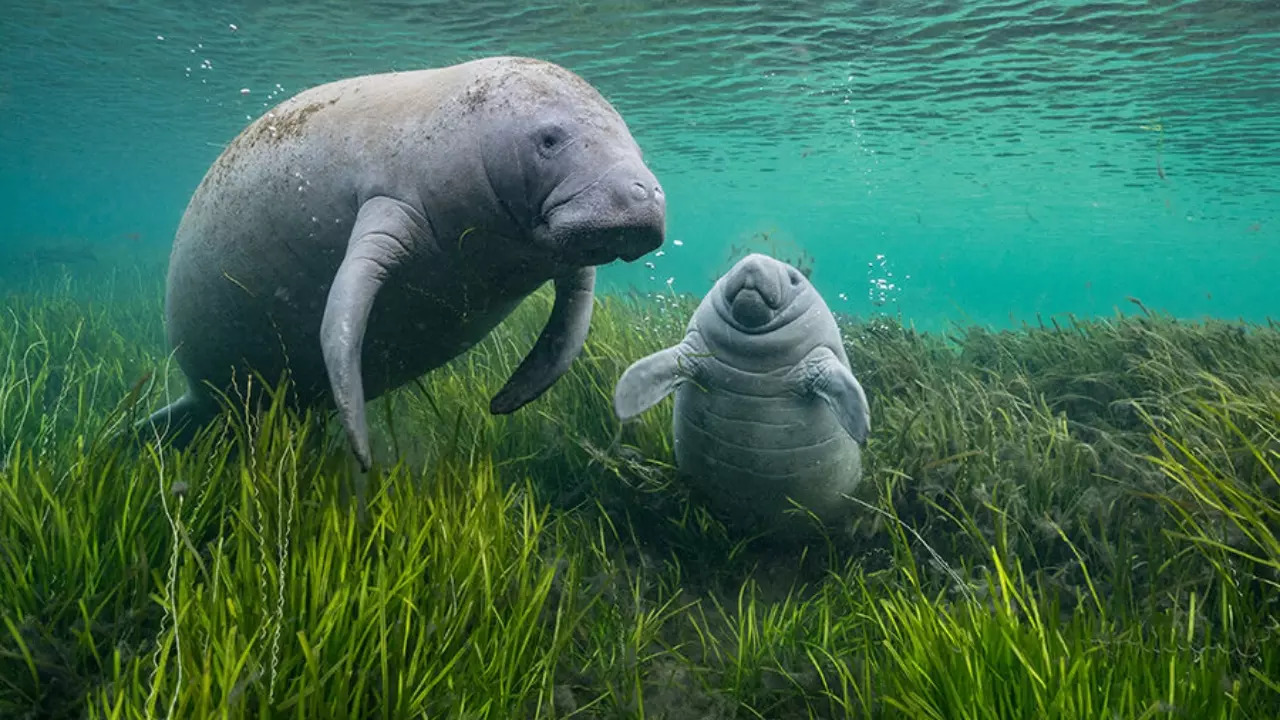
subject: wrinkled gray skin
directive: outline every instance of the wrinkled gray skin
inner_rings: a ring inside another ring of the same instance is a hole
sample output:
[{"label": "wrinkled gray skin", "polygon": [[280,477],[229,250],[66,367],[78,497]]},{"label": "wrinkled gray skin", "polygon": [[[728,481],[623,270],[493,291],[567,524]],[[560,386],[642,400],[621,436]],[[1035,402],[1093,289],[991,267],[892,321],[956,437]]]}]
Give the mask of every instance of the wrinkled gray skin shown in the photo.
[{"label": "wrinkled gray skin", "polygon": [[804,534],[812,525],[811,518],[786,514],[797,502],[829,525],[847,517],[852,503],[840,495],[852,492],[861,479],[860,447],[869,434],[870,418],[865,393],[851,371],[835,319],[819,293],[795,267],[764,255],[751,253],[720,278],[695,311],[682,342],[641,359],[626,369],[614,389],[615,412],[623,421],[642,413],[674,391],[674,453],[678,469],[733,523],[758,531]]},{"label": "wrinkled gray skin", "polygon": [[509,413],[534,400],[564,373],[581,350],[591,317],[595,266],[621,258],[629,262],[662,245],[665,231],[665,197],[622,118],[598,92],[578,76],[556,65],[528,58],[492,57],[443,68],[356,77],[305,90],[253,123],[224,150],[195,192],[177,231],[170,262],[166,307],[168,337],[190,386],[186,394],[139,425],[183,443],[216,413],[214,394],[244,391],[250,371],[275,384],[288,368],[296,406],[334,406],[363,471],[372,464],[364,403],[445,363],[482,339],[527,296],[550,279],[556,284],[553,310],[538,340],[489,407],[494,414]]}]

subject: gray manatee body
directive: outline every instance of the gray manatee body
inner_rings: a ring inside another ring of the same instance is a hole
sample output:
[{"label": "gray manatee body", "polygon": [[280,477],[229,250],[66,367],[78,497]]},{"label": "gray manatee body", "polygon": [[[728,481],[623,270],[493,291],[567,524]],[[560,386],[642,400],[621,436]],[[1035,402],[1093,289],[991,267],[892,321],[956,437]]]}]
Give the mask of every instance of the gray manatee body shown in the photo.
[{"label": "gray manatee body", "polygon": [[675,460],[680,471],[731,523],[755,530],[803,534],[811,518],[785,514],[799,504],[829,525],[847,517],[851,503],[841,495],[852,492],[862,478],[860,446],[869,434],[870,420],[865,393],[852,372],[835,319],[819,293],[796,268],[764,255],[751,253],[720,278],[695,311],[682,342],[632,363],[617,382],[614,397],[615,411],[622,420],[637,416],[674,391],[673,427]]},{"label": "gray manatee body", "polygon": [[556,285],[553,310],[537,341],[489,407],[493,413],[510,413],[539,396],[565,372],[580,351],[590,322],[596,266],[621,258],[629,262],[662,245],[665,232],[665,196],[621,116],[590,84],[561,66],[528,58],[491,57],[442,68],[354,77],[305,90],[249,125],[219,156],[193,194],[176,234],[170,261],[166,302],[167,336],[189,385],[186,394],[138,425],[183,443],[216,413],[215,394],[243,391],[252,372],[273,384],[288,374],[294,406],[336,408],[356,457],[366,471],[371,461],[364,402],[438,367],[484,338],[527,296],[550,279]]}]

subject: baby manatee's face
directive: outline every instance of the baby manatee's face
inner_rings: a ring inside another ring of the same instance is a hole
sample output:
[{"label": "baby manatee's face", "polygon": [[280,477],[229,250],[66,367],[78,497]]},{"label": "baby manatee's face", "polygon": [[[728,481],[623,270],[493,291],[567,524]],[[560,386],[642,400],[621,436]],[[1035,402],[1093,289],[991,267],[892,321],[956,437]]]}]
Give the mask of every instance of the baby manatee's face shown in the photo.
[{"label": "baby manatee's face", "polygon": [[539,246],[561,262],[573,265],[600,265],[618,258],[630,262],[661,246],[665,235],[665,196],[655,176],[642,160],[641,151],[621,117],[593,88],[576,76],[550,66],[524,70],[530,75],[507,83],[513,95],[490,110],[494,127],[487,143],[485,166],[496,195]]},{"label": "baby manatee's face", "polygon": [[788,264],[762,254],[753,253],[739,261],[717,284],[716,309],[723,320],[744,333],[763,333],[784,325],[805,311],[808,305],[806,298],[814,289],[800,271]]}]

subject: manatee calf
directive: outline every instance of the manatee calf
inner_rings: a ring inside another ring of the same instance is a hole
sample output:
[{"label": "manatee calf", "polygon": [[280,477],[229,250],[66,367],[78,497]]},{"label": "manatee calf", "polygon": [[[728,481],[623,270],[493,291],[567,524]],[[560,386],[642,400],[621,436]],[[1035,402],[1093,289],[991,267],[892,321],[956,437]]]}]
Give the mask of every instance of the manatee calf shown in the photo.
[{"label": "manatee calf", "polygon": [[614,397],[615,413],[624,420],[634,417],[675,391],[673,424],[676,467],[733,524],[760,530],[801,531],[786,513],[798,503],[827,523],[839,522],[852,504],[840,494],[852,492],[862,477],[860,447],[869,434],[870,420],[865,393],[852,372],[835,319],[819,293],[796,268],[764,255],[751,253],[718,280],[696,309],[682,342],[632,363],[617,382]]},{"label": "manatee calf", "polygon": [[539,396],[565,372],[580,351],[590,322],[596,266],[621,258],[629,263],[663,244],[666,198],[622,118],[594,87],[561,66],[523,57],[490,57],[447,67],[349,78],[305,90],[249,125],[219,156],[193,194],[176,234],[170,260],[166,302],[166,334],[189,385],[185,395],[138,425],[167,433],[179,446],[216,413],[215,394],[243,387],[250,371],[273,383],[289,374],[295,406],[336,408],[355,455],[366,472],[372,463],[364,403],[443,364],[481,340],[529,294],[551,279],[556,293],[549,319],[528,354],[489,405],[493,414],[510,413]]}]

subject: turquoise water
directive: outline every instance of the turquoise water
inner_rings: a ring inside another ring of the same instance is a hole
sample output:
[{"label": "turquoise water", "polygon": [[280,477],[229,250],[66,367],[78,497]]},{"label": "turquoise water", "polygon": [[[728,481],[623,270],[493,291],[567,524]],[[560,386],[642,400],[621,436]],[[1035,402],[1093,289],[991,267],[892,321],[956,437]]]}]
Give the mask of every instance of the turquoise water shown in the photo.
[{"label": "turquoise water", "polygon": [[1273,280],[1280,256],[1280,2],[1047,2],[582,2],[514,5],[506,2],[257,3],[245,2],[7,3],[0,21],[0,262],[13,263],[42,248],[86,247],[101,261],[164,256],[189,195],[223,146],[270,105],[308,86],[355,74],[443,65],[489,54],[524,54],[560,62],[598,86],[626,118],[669,196],[669,238],[661,253],[603,271],[602,289],[704,293],[738,248],[767,232],[781,257],[811,256],[814,282],[836,309],[860,315],[887,312],[926,328],[956,321],[1001,325],[1051,314],[1093,315],[1133,309],[1129,296],[1182,317],[1214,316],[1262,321],[1280,308]]}]

